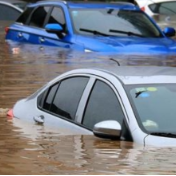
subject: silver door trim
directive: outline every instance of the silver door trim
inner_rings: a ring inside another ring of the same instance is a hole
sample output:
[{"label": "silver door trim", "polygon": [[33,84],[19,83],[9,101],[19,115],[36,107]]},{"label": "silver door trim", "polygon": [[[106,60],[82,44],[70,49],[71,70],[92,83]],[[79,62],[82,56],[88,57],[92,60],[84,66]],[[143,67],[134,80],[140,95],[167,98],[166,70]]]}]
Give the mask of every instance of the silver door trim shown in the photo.
[{"label": "silver door trim", "polygon": [[82,120],[82,116],[84,112],[84,111],[87,101],[88,97],[90,94],[90,92],[94,83],[96,79],[97,78],[91,77],[90,78],[90,79],[85,89],[81,99],[79,103],[78,108],[76,113],[75,122],[79,123],[80,125]]}]

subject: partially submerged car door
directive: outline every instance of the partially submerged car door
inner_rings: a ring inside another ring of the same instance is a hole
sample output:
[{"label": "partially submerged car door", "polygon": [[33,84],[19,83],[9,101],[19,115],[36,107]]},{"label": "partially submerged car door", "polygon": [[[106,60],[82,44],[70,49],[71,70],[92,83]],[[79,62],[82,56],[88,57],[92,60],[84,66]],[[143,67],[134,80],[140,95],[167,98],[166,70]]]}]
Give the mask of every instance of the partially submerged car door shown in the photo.
[{"label": "partially submerged car door", "polygon": [[54,6],[44,25],[45,36],[41,37],[40,40],[41,43],[51,46],[57,46],[63,48],[70,48],[71,46],[70,38],[68,34],[67,24],[65,16],[64,8],[60,6]]},{"label": "partially submerged car door", "polygon": [[[11,26],[9,31],[6,37],[6,39],[10,39],[16,41],[24,42],[27,43],[44,45],[53,46],[57,46],[63,48],[70,48],[70,44],[69,37],[61,38],[58,32],[62,32],[64,37],[64,35],[67,27],[66,26],[66,22],[63,8],[60,6],[46,5],[42,5],[35,8],[33,7],[28,7],[25,12],[21,15],[15,24]],[[57,24],[62,26],[63,30],[63,31],[48,32],[44,27],[48,24]]]},{"label": "partially submerged car door", "polygon": [[67,77],[65,78],[56,83],[44,91],[38,98],[37,104],[38,104],[37,118],[33,120],[39,122],[43,119],[39,119],[40,117],[44,118],[44,120],[43,124],[47,126],[57,126],[57,128],[64,128],[65,130],[70,131],[74,134],[77,132],[77,133],[82,134],[92,134],[92,132],[79,126],[79,125],[76,120],[77,112],[79,110],[77,110],[80,105],[80,101],[82,98],[83,93],[86,91],[86,88],[89,81],[89,77],[80,75],[82,76],[75,75],[77,76]]},{"label": "partially submerged car door", "polygon": [[95,79],[95,81],[93,85],[92,84],[92,89],[90,90],[89,95],[87,99],[87,102],[85,102],[84,111],[83,109],[82,117],[77,121],[85,128],[90,129],[88,130],[93,130],[95,124],[106,121],[112,120],[117,121],[120,125],[122,129],[120,133],[121,133],[119,139],[122,140],[132,141],[132,137],[128,127],[127,121],[122,107],[122,103],[119,96],[116,95],[118,95],[115,87],[108,81],[101,78],[97,78],[99,79]]},{"label": "partially submerged car door", "polygon": [[26,9],[20,16],[17,20],[16,23],[12,24],[6,32],[7,32],[6,35],[6,39],[8,40],[23,42],[28,42],[29,35],[29,31],[31,31],[28,26],[27,23],[29,20],[30,14],[33,12],[34,8],[34,7],[30,7]]},{"label": "partially submerged car door", "polygon": [[6,39],[9,39],[15,41],[23,42],[25,43],[40,44],[40,36],[45,36],[45,32],[43,29],[43,25],[47,16],[49,11],[51,10],[52,6],[42,6],[35,8],[33,7],[29,7],[19,18],[16,23],[11,26],[6,36]]}]

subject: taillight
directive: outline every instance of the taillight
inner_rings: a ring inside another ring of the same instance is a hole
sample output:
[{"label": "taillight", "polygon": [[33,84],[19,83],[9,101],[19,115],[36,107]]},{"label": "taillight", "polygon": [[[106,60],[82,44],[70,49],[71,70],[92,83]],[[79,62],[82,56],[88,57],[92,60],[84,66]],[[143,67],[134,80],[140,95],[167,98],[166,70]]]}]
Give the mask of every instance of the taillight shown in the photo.
[{"label": "taillight", "polygon": [[5,27],[5,29],[6,35],[8,33],[9,29],[9,27]]},{"label": "taillight", "polygon": [[10,109],[7,113],[7,117],[8,119],[12,119],[14,117],[13,110],[14,109]]},{"label": "taillight", "polygon": [[144,11],[145,11],[145,7],[141,7],[141,10]]}]

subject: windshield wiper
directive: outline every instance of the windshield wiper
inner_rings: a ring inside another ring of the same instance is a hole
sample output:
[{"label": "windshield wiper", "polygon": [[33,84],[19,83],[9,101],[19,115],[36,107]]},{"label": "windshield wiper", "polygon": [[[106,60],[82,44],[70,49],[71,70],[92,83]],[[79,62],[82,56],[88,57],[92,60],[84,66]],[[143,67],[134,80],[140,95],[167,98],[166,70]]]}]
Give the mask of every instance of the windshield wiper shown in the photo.
[{"label": "windshield wiper", "polygon": [[95,30],[92,30],[81,28],[78,30],[82,31],[94,34],[95,35],[109,36],[109,35]]},{"label": "windshield wiper", "polygon": [[128,36],[132,36],[145,37],[142,35],[138,34],[128,31],[129,32],[117,30],[111,29],[110,28],[109,32],[118,33],[127,34]]},{"label": "windshield wiper", "polygon": [[161,136],[165,137],[176,138],[176,134],[167,132],[153,132],[149,134],[152,135]]}]

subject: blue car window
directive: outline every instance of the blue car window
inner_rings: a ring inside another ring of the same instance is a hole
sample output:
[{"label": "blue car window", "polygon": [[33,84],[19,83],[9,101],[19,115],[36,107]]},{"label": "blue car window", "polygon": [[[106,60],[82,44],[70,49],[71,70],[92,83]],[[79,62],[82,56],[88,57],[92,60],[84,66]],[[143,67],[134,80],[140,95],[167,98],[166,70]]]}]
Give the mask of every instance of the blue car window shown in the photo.
[{"label": "blue car window", "polygon": [[60,24],[63,28],[64,29],[65,29],[65,25],[66,25],[64,13],[62,9],[58,7],[54,7],[54,8],[51,13],[50,17],[47,24],[55,23],[56,25],[57,23]]},{"label": "blue car window", "polygon": [[124,119],[124,115],[120,104],[113,90],[105,83],[101,81],[96,81],[88,101],[86,109],[84,115],[82,124],[89,129],[91,129],[92,130],[95,124],[102,121],[107,120],[115,120],[119,122],[122,126],[122,123]]},{"label": "blue car window", "polygon": [[13,21],[17,20],[17,19],[21,14],[21,12],[16,9],[6,5],[2,4],[0,4],[0,20]]},{"label": "blue car window", "polygon": [[28,19],[30,16],[30,15],[34,9],[35,8],[28,7],[30,8],[28,8],[21,14],[17,20],[17,22],[25,24],[27,23]]},{"label": "blue car window", "polygon": [[125,36],[132,35],[130,36],[151,37],[161,37],[162,35],[161,33],[148,17],[146,14],[141,11],[129,10],[123,10],[115,9],[111,8],[113,9],[71,9],[71,16],[73,23],[74,28],[74,32],[79,34],[86,35],[92,35],[101,34],[113,36]]},{"label": "blue car window", "polygon": [[50,9],[50,6],[40,6],[42,7],[38,7],[34,12],[32,15],[32,17],[31,17],[29,25],[32,26],[38,27],[42,28],[44,24],[45,19]]}]

